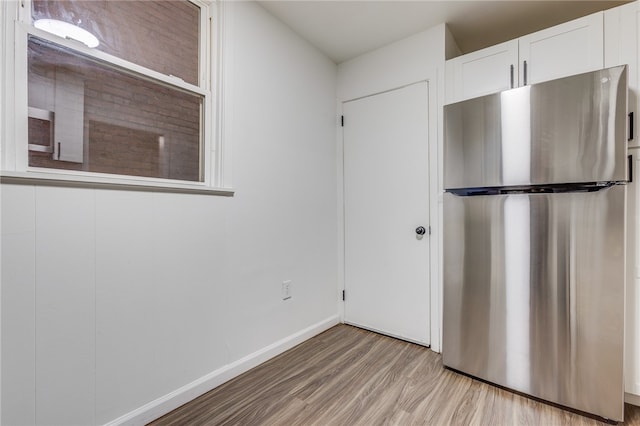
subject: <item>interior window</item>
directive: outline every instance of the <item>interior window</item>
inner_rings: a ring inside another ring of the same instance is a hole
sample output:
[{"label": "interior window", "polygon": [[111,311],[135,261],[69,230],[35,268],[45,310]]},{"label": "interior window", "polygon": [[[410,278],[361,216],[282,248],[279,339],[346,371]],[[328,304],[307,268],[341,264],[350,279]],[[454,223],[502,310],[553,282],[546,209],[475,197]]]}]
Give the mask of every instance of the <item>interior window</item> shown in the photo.
[{"label": "interior window", "polygon": [[[32,25],[40,31],[32,31],[28,36],[28,121],[29,167],[69,170],[200,182],[204,180],[203,154],[204,114],[207,92],[199,88],[200,50],[200,8],[189,1],[106,1],[36,0],[32,3]],[[158,79],[155,71],[171,77]],[[108,53],[96,55],[94,51]]]}]

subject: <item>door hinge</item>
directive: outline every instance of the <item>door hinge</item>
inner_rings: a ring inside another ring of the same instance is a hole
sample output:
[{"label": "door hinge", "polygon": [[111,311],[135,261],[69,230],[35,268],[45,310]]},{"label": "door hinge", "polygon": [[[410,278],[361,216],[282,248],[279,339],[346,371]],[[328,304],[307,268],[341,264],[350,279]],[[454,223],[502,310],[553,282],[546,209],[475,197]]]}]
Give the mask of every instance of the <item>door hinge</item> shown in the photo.
[{"label": "door hinge", "polygon": [[345,290],[343,290],[342,293],[342,301],[345,301]]},{"label": "door hinge", "polygon": [[341,127],[344,127],[344,117],[342,114],[341,119]]}]

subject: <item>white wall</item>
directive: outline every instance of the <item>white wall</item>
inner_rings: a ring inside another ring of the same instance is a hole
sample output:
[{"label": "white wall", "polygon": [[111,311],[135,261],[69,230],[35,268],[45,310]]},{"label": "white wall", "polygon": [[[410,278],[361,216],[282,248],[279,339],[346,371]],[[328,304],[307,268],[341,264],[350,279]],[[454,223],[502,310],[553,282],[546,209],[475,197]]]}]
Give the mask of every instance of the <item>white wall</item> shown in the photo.
[{"label": "white wall", "polygon": [[[316,330],[336,322],[337,234],[335,119],[336,66],[254,3],[239,2],[225,5],[225,36],[226,72],[224,133],[231,151],[234,197],[12,184],[1,184],[2,288],[2,424],[104,424],[128,413],[200,379],[200,391],[231,364],[239,372],[246,357],[307,329]],[[287,302],[279,299],[282,280],[293,280],[293,298]]]},{"label": "white wall", "polygon": [[[441,299],[440,254],[442,245],[440,232],[441,226],[442,179],[441,175],[442,153],[442,105],[444,90],[444,79],[445,43],[452,38],[447,35],[448,29],[444,23],[435,27],[342,63],[338,67],[338,109],[341,110],[342,102],[401,87],[408,84],[427,80],[429,88],[429,164],[424,165],[430,169],[430,224],[433,232],[430,237],[431,299],[431,346],[433,350],[440,351],[441,332],[441,317],[440,313]],[[342,132],[338,129],[338,153],[341,165],[342,145]],[[338,200],[342,200],[342,170],[339,170]],[[343,277],[344,264],[339,262],[339,277]],[[339,286],[345,285],[341,280]],[[343,211],[339,205],[339,212]]]},{"label": "white wall", "polygon": [[342,101],[368,95],[423,80],[444,64],[445,34],[446,26],[442,24],[433,28],[380,48],[339,64],[338,69],[338,100]]}]

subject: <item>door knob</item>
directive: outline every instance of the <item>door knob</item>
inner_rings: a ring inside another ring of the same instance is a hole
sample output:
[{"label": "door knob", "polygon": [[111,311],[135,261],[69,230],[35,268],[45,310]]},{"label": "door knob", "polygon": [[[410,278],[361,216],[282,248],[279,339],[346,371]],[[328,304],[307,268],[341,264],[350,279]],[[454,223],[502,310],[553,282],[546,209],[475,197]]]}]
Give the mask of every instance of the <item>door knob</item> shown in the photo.
[{"label": "door knob", "polygon": [[426,233],[426,229],[422,226],[418,226],[415,231],[417,235],[424,235]]}]

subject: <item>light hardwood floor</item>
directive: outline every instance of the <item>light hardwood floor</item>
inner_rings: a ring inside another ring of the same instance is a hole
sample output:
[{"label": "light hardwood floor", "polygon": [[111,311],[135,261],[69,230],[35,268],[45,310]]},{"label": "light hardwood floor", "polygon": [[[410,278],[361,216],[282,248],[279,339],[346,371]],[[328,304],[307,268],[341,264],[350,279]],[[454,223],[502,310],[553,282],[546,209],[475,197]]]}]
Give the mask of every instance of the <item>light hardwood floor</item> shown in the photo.
[{"label": "light hardwood floor", "polygon": [[[198,398],[157,420],[151,425],[421,425],[604,425],[604,423],[527,398],[447,370],[442,367],[441,356],[423,347],[345,325],[338,325]],[[625,425],[640,425],[640,407],[625,405]]]}]

